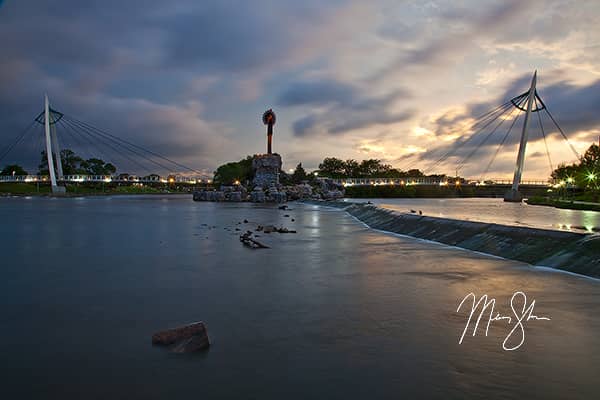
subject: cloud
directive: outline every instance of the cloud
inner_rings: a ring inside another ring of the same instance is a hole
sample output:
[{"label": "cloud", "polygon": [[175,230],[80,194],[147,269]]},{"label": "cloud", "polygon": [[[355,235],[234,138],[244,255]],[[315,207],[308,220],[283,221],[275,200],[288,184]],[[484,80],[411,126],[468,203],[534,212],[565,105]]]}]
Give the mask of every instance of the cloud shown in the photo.
[{"label": "cloud", "polygon": [[[491,123],[480,124],[477,128],[488,126],[484,129],[470,129],[472,125],[485,110],[490,110],[527,90],[532,76],[524,75],[509,83],[504,93],[490,101],[470,104],[461,109],[448,111],[433,120],[432,130],[441,138],[454,134],[458,136],[456,140],[437,147],[426,153],[420,154],[418,159],[426,162],[430,165],[444,155],[450,154],[447,163],[459,165],[464,162],[474,165],[485,163],[492,158],[498,148],[516,155],[517,145],[520,141],[524,113],[510,106],[504,114],[507,120],[498,119]],[[538,92],[551,113],[572,143],[583,141],[584,147],[587,140],[594,141],[600,121],[600,116],[597,112],[597,106],[600,102],[600,79],[588,85],[579,86],[566,81],[559,81],[543,87],[538,87]],[[532,151],[527,157],[531,159],[539,158],[542,165],[546,166],[546,150],[540,123],[540,116],[546,139],[551,148],[550,154],[553,160],[573,160],[575,157],[548,115],[543,110],[539,113],[533,113],[529,125],[529,148],[535,147],[539,151]]]},{"label": "cloud", "polygon": [[[430,161],[432,152],[420,153],[423,148],[445,150],[473,121],[473,117],[527,89],[530,76],[523,72],[539,68],[543,82],[538,90],[561,125],[580,149],[598,132],[598,117],[592,105],[597,103],[600,51],[598,44],[600,3],[591,1],[485,0],[418,2],[378,0],[367,5],[359,0],[238,2],[181,0],[170,2],[156,0],[102,1],[57,0],[52,2],[20,1],[5,2],[0,10],[3,61],[0,65],[0,148],[41,110],[43,94],[48,91],[54,104],[63,111],[196,168],[214,169],[220,163],[262,150],[262,127],[255,117],[273,104],[278,114],[277,151],[308,168],[326,156],[358,158],[381,147],[387,160],[400,160],[413,151],[410,160]],[[500,131],[481,147],[488,158],[502,138]],[[561,139],[548,125],[549,145],[553,151]],[[507,140],[505,146],[515,146],[519,125]],[[543,165],[543,157],[530,158],[535,165]],[[463,156],[475,148],[466,142]],[[499,155],[499,165],[510,164]],[[532,130],[533,144],[540,136]],[[472,156],[479,163],[485,157]]]},{"label": "cloud", "polygon": [[318,134],[341,135],[371,126],[392,124],[408,120],[414,115],[414,110],[410,109],[395,111],[393,106],[403,99],[408,99],[412,96],[405,89],[398,89],[391,93],[380,95],[368,95],[367,91],[355,85],[330,79],[328,80],[293,82],[282,91],[278,98],[278,104],[285,106],[300,107],[311,110],[304,116],[293,122],[293,133],[297,136],[320,135]]}]

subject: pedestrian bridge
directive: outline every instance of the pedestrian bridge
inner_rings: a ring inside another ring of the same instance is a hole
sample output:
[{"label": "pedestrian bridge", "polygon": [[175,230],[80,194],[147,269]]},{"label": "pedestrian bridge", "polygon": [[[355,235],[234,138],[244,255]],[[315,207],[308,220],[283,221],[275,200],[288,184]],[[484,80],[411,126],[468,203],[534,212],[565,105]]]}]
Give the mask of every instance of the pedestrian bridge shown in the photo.
[{"label": "pedestrian bridge", "polygon": [[[374,186],[385,185],[383,186],[402,185],[424,185],[439,186],[462,185],[482,186],[491,185],[501,186],[508,185],[512,185],[513,180],[509,178],[493,178],[482,180],[459,178],[437,177],[407,177],[405,178],[349,178],[331,179],[335,184],[346,186],[366,186],[370,185]],[[534,179],[532,180],[522,180],[520,185],[531,186],[546,187],[555,186],[557,183],[551,180],[545,179]]]},{"label": "pedestrian bridge", "polygon": [[[161,183],[207,184],[211,183],[211,179],[181,176],[173,176],[166,178],[155,175],[143,177],[139,177],[131,175],[125,176],[84,175],[66,175],[57,179],[58,182],[75,183]],[[45,175],[41,176],[35,175],[25,175],[23,176],[0,176],[0,183],[40,183],[51,182],[50,177]]]}]

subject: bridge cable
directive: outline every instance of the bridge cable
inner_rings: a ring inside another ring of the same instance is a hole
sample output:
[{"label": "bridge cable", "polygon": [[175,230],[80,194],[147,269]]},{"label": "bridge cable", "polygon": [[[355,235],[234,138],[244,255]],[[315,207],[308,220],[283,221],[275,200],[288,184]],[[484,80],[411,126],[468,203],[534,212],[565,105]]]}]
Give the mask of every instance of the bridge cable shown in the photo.
[{"label": "bridge cable", "polygon": [[[467,163],[470,158],[484,145],[497,130],[505,121],[503,118],[492,130],[490,133],[488,133],[480,143],[465,157],[461,161],[458,165],[457,170],[460,171]],[[514,113],[517,108],[516,107],[508,114],[509,119]]]},{"label": "bridge cable", "polygon": [[545,110],[548,115],[551,119],[561,134],[564,139],[569,145],[573,153],[574,153],[578,160],[581,158],[581,157],[577,151],[571,143],[562,129],[558,124],[552,115],[549,111],[547,107],[545,107]]},{"label": "bridge cable", "polygon": [[462,141],[457,141],[450,149],[431,165],[427,167],[426,171],[429,171],[453,155],[459,149],[473,138],[480,133],[492,123],[499,117],[505,113],[510,107],[510,103],[508,102],[504,104],[500,113],[496,115],[490,114],[485,117],[480,121],[478,121],[471,126],[468,130],[474,129],[475,126],[486,121],[485,125],[478,129],[465,140],[461,142]]},{"label": "bridge cable", "polygon": [[[125,150],[131,153],[140,157],[144,160],[151,162],[163,169],[169,171],[172,169],[152,159],[137,151],[126,146],[110,137],[108,137],[82,125],[71,120],[69,121],[75,126],[76,126],[87,134],[96,139],[101,141],[104,145],[109,147],[120,154],[124,155],[128,160],[133,162],[148,172],[152,172],[152,171],[138,162],[133,158],[128,156],[119,149]],[[109,144],[111,143],[115,145]]]},{"label": "bridge cable", "polygon": [[494,154],[483,173],[480,180],[482,181],[484,180],[487,173],[488,173],[500,150],[503,146],[511,132],[511,131],[519,118],[521,114],[517,114],[510,126],[496,150]]},{"label": "bridge cable", "polygon": [[[64,122],[62,121],[57,122],[62,126],[62,132],[69,136],[73,141],[72,146],[69,141],[68,148],[72,150],[76,153],[79,153],[81,157],[86,157],[90,158],[91,154],[90,152],[85,150],[85,143],[83,143],[83,138],[80,138],[80,135]],[[67,141],[63,140],[65,142]]]},{"label": "bridge cable", "polygon": [[[135,150],[124,144],[115,137],[111,135],[103,133],[96,128],[90,127],[83,125],[84,123],[75,122],[71,119],[71,123],[75,124],[81,128],[79,129],[85,129],[87,132],[105,140],[107,140],[114,143],[118,146],[134,154],[139,156],[145,160],[155,164],[167,171],[171,171],[173,169],[163,164],[156,161],[140,152]],[[144,167],[147,171],[151,172],[151,171]]]},{"label": "bridge cable", "polygon": [[[126,153],[120,148],[113,145],[107,140],[102,137],[98,137],[83,127],[79,126],[72,121],[68,118],[63,118],[67,124],[69,124],[72,130],[77,133],[87,140],[92,146],[92,148],[98,148],[100,151],[100,146],[95,144],[92,139],[98,140],[98,144],[101,144],[119,155],[121,159],[126,161],[125,166],[130,162],[138,166],[144,170],[150,173],[150,169],[142,164]],[[106,162],[109,162],[111,157],[106,157],[105,153],[102,157],[106,158]],[[86,136],[82,135],[85,133]],[[76,130],[80,130],[79,132]]]},{"label": "bridge cable", "polygon": [[503,115],[512,107],[512,103],[509,101],[494,109],[495,113],[486,113],[484,118],[472,125],[470,129],[472,129],[477,125],[485,121],[487,122],[480,128],[470,135],[467,139],[463,141],[459,141],[453,146],[445,153],[433,163],[428,166],[424,171],[425,173],[430,171],[450,157],[463,146],[480,133],[486,128]]},{"label": "bridge cable", "polygon": [[14,147],[18,145],[28,133],[29,132],[31,128],[36,122],[34,119],[24,130],[19,133],[14,141],[6,147],[3,151],[0,156],[0,161],[14,149]]},{"label": "bridge cable", "polygon": [[[84,150],[87,155],[88,159],[99,157],[95,153],[97,151],[105,162],[112,162],[111,157],[107,157],[108,153],[105,153],[100,146],[96,144],[90,139],[79,132],[74,128],[68,125],[65,119],[65,123],[59,122],[65,128],[65,132],[67,132],[76,142],[81,143],[82,149],[81,155],[85,157]],[[84,145],[83,140],[91,145],[87,148],[91,150],[85,151],[85,144]],[[82,141],[79,140],[78,137],[81,137]]]},{"label": "bridge cable", "polygon": [[516,109],[520,109],[519,107],[522,103],[526,101],[526,97],[522,97],[515,103],[510,103],[515,107],[508,115],[506,119],[502,119],[484,139],[465,157],[461,161],[458,165],[457,170],[461,169],[465,166],[467,162],[487,141],[496,131],[504,122],[505,120],[510,118],[514,113]]},{"label": "bridge cable", "polygon": [[82,121],[77,120],[73,117],[70,117],[71,119],[76,121],[83,125],[93,129],[101,133],[119,141],[141,150],[154,156],[160,158],[177,166],[185,169],[195,173],[202,174],[202,172],[186,166],[170,159],[154,152],[137,145],[126,140],[118,137]]},{"label": "bridge cable", "polygon": [[[546,136],[541,117],[540,113],[538,112],[537,114],[541,132],[543,137],[545,147],[550,169],[551,175],[554,170],[547,142]],[[536,104],[536,109],[537,107],[537,97],[535,100]]]}]

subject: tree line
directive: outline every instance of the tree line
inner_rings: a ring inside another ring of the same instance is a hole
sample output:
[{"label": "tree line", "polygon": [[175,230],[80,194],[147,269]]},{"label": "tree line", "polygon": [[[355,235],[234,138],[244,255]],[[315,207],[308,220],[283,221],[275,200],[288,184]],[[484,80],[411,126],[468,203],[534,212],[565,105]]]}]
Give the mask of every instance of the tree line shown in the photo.
[{"label": "tree line", "polygon": [[[64,149],[60,152],[63,175],[111,175],[116,173],[117,169],[113,164],[98,158],[83,159],[70,149]],[[16,164],[7,165],[0,171],[0,175],[29,175],[27,171],[21,166]],[[37,173],[39,175],[49,175],[47,151],[41,151],[41,159]],[[56,167],[57,158],[53,153],[53,159]]]},{"label": "tree line", "polygon": [[378,159],[367,159],[359,162],[353,159],[344,160],[333,157],[327,157],[319,165],[317,173],[321,176],[339,179],[340,178],[393,178],[422,177],[426,175],[418,169],[411,169],[404,171],[395,168],[391,165],[385,163]]},{"label": "tree line", "polygon": [[564,164],[560,164],[551,174],[552,178],[561,183],[575,185],[579,187],[596,191],[600,188],[600,146],[596,144],[592,144],[586,151],[579,161],[570,165]]}]

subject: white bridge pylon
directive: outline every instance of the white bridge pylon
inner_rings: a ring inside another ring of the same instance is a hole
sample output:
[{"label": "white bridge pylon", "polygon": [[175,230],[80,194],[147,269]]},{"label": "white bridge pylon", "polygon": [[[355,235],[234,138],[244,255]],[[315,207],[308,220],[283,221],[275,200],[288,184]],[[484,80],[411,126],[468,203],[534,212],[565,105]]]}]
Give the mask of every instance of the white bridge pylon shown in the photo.
[{"label": "white bridge pylon", "polygon": [[504,201],[511,202],[520,202],[523,200],[523,196],[519,191],[519,185],[521,180],[524,164],[526,150],[528,137],[528,129],[529,121],[536,95],[536,91],[537,71],[535,71],[532,79],[528,97],[526,113],[525,115],[516,163],[512,186],[511,190],[506,193],[504,197]]},{"label": "white bridge pylon", "polygon": [[63,179],[62,163],[60,155],[60,149],[57,138],[56,131],[56,127],[52,125],[52,135],[51,132],[50,109],[48,96],[45,94],[44,111],[45,139],[46,139],[46,154],[47,158],[52,191],[53,194],[61,194],[66,192],[65,186],[58,186],[54,163],[54,157],[53,153],[55,152],[57,158],[58,178]]}]

